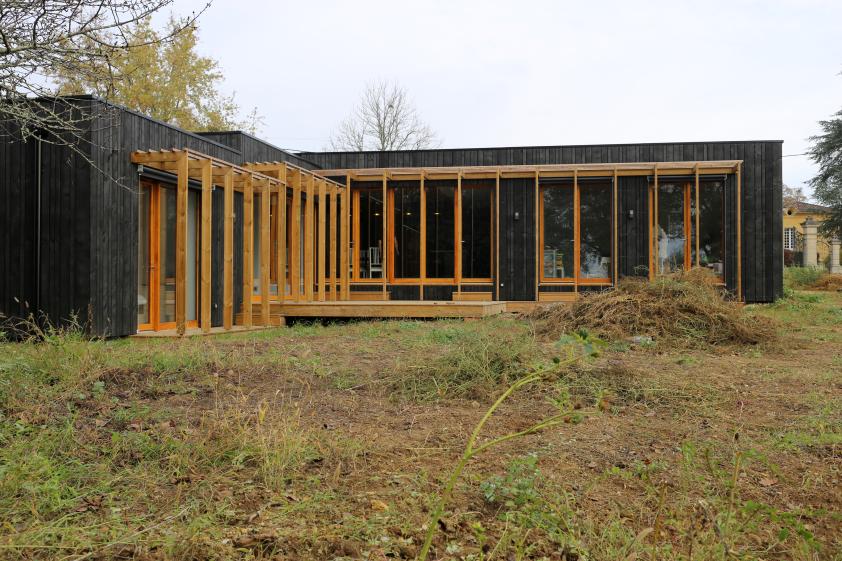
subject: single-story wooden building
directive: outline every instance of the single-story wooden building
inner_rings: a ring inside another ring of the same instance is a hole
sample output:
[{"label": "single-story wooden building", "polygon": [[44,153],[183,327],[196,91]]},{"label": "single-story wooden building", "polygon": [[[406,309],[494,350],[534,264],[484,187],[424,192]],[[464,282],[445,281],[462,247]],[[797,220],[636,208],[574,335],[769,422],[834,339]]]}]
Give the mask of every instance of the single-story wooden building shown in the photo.
[{"label": "single-story wooden building", "polygon": [[435,317],[484,315],[546,302],[573,300],[581,292],[607,289],[624,276],[654,277],[694,267],[709,268],[727,289],[746,302],[771,302],[782,295],[782,141],[728,141],[363,152],[287,152],[242,132],[191,133],[88,96],[65,100],[80,117],[84,133],[70,143],[31,137],[24,143],[12,123],[3,123],[0,145],[0,314],[10,319],[34,315],[60,325],[74,319],[98,335],[121,336],[147,331],[229,328],[279,323],[283,317]]}]

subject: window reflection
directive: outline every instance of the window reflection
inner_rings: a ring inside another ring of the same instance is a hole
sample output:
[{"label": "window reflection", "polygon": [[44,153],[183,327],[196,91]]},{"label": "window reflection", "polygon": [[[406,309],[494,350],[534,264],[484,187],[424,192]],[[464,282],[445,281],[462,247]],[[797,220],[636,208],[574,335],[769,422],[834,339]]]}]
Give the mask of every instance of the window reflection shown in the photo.
[{"label": "window reflection", "polygon": [[610,182],[600,182],[596,183],[586,182],[579,185],[580,221],[580,264],[579,277],[587,279],[609,279],[611,267],[612,187]]}]

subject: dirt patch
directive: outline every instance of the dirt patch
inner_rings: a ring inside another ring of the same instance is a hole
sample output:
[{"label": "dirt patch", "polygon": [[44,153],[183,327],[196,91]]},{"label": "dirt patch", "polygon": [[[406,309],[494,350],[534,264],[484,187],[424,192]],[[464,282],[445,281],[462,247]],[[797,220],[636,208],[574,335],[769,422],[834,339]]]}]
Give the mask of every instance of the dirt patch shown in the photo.
[{"label": "dirt patch", "polygon": [[825,274],[809,288],[813,290],[830,291],[838,292],[842,291],[842,275],[836,274]]},{"label": "dirt patch", "polygon": [[547,338],[556,338],[565,333],[586,331],[610,340],[620,340],[637,336],[646,336],[686,345],[755,344],[773,339],[775,335],[775,325],[771,320],[750,315],[736,303],[726,300],[721,290],[711,282],[710,276],[700,269],[688,273],[651,282],[645,280],[627,279],[619,283],[615,290],[584,294],[573,304],[562,304],[539,308],[523,316],[534,324],[536,333]]}]

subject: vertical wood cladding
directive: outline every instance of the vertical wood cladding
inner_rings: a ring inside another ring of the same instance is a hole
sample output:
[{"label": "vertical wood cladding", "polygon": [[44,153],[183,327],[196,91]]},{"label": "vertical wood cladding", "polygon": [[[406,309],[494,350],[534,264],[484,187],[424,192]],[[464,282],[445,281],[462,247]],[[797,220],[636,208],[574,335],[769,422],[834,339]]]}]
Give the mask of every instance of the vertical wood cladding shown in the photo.
[{"label": "vertical wood cladding", "polygon": [[[781,296],[783,288],[782,260],[783,256],[781,206],[782,176],[782,141],[742,141],[738,142],[715,142],[529,147],[377,152],[306,152],[299,155],[324,169],[354,168],[556,164],[731,160],[743,160],[742,177],[742,265],[744,298],[750,302],[769,302]],[[505,217],[511,211],[501,191],[501,282],[505,283],[524,275],[505,277],[503,270],[512,271],[511,248],[504,247],[507,223]],[[736,201],[730,201],[731,214],[727,225],[729,254],[735,256],[734,212]],[[621,242],[621,272],[631,274],[622,260],[624,251],[639,264],[641,260],[639,250]],[[641,200],[621,194],[621,205],[641,204]],[[511,287],[501,287],[500,299],[505,299]],[[730,289],[736,288],[736,278],[730,278],[728,285]],[[631,233],[632,225],[621,225]],[[733,273],[737,267],[735,262],[729,268]],[[535,244],[524,237],[524,243]],[[534,256],[534,251],[528,250],[524,252]]]},{"label": "vertical wood cladding", "polygon": [[648,276],[649,270],[648,244],[649,240],[648,226],[649,222],[648,195],[648,181],[646,177],[638,176],[618,177],[619,212],[618,216],[619,240],[619,260],[618,265],[620,276]]},{"label": "vertical wood cladding", "polygon": [[532,300],[536,299],[535,288],[535,260],[536,256],[535,245],[535,179],[500,179],[500,212],[499,269],[500,273],[499,292],[499,300]]}]

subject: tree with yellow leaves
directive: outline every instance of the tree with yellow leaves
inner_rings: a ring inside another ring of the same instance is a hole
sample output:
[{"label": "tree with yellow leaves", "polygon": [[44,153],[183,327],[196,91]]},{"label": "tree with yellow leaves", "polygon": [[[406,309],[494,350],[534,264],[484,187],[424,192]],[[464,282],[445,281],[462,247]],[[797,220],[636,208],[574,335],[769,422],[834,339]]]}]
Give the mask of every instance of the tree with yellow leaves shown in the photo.
[{"label": "tree with yellow leaves", "polygon": [[[155,119],[193,131],[244,130],[255,135],[262,121],[255,108],[243,118],[233,95],[226,96],[218,90],[223,77],[220,67],[212,58],[199,55],[197,51],[198,31],[194,23],[176,33],[171,33],[179,23],[172,19],[163,33],[156,31],[147,18],[133,27],[127,32],[134,47],[130,49],[115,49],[104,59],[94,59],[88,72],[56,75],[57,94],[66,95],[93,93],[109,101],[143,113]],[[119,80],[112,78],[116,70]]]}]

